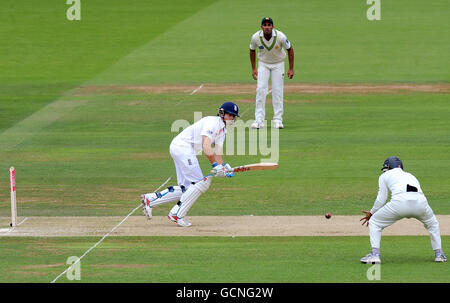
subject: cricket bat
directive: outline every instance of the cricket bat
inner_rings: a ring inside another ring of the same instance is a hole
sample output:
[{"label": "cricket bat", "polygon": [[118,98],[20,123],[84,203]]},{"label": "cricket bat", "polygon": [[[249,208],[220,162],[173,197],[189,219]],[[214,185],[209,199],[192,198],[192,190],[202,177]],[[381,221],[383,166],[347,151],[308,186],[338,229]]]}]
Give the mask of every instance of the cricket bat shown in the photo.
[{"label": "cricket bat", "polygon": [[278,168],[278,163],[255,163],[253,164],[248,164],[239,166],[232,168],[233,172],[243,172],[247,171],[266,170],[274,170]]},{"label": "cricket bat", "polygon": [[247,171],[264,170],[274,170],[278,168],[278,163],[255,163],[253,164],[249,164],[236,167],[233,168],[233,172],[243,172]]}]

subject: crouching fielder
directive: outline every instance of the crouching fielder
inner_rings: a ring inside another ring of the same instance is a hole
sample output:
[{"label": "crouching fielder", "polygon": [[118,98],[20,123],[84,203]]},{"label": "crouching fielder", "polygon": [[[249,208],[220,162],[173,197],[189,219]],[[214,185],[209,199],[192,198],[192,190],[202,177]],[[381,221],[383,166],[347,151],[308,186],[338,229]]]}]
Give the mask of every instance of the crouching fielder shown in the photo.
[{"label": "crouching fielder", "polygon": [[[173,139],[170,145],[170,153],[175,163],[178,186],[171,186],[160,192],[149,193],[141,195],[141,199],[146,217],[151,220],[152,214],[152,208],[162,204],[178,201],[168,213],[169,219],[181,226],[186,227],[192,225],[185,217],[189,210],[201,194],[205,193],[208,189],[211,183],[213,176],[218,177],[232,177],[233,173],[230,165],[223,162],[222,155],[222,149],[225,138],[227,125],[232,125],[238,116],[238,106],[232,102],[225,102],[220,108],[217,116],[208,116],[203,118],[185,129]],[[214,173],[203,176],[196,154],[201,150],[211,163]]]},{"label": "crouching fielder", "polygon": [[[381,263],[380,256],[380,246],[382,230],[403,218],[415,218],[422,222],[430,234],[432,247],[435,253],[435,262],[445,262],[447,259],[442,250],[440,231],[438,222],[421,188],[418,180],[412,174],[403,171],[403,165],[401,160],[396,157],[390,157],[385,160],[382,170],[383,172],[379,179],[379,189],[377,197],[373,207],[370,211],[362,211],[367,215],[360,220],[369,226],[372,251],[367,255],[361,259],[361,263],[377,264]],[[388,195],[389,190],[391,193],[391,201],[385,205]]]}]

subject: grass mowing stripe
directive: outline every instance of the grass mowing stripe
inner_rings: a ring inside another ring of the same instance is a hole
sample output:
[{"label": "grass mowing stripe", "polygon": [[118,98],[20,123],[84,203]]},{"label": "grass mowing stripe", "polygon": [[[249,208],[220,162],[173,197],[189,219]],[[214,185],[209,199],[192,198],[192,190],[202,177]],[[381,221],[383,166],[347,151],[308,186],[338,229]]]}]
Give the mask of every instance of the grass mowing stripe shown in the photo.
[{"label": "grass mowing stripe", "polygon": [[[449,278],[448,264],[435,264],[429,236],[386,236],[382,237],[381,258],[381,281],[368,281],[366,274],[371,265],[360,264],[359,259],[371,249],[368,236],[359,237],[160,237],[110,237],[84,259],[81,265],[81,283],[177,283],[312,283],[431,283],[447,283]],[[48,282],[65,268],[65,259],[75,252],[82,251],[91,246],[91,238],[78,237],[64,238],[18,238],[2,237],[0,243],[0,282]],[[442,240],[444,249],[449,245],[450,236],[443,236]],[[72,282],[61,278],[58,282]]]},{"label": "grass mowing stripe", "polygon": [[66,12],[69,6],[64,1],[46,0],[31,4],[25,1],[4,0],[0,12],[0,41],[7,41],[0,48],[0,131],[8,128],[62,96],[67,91],[74,88],[103,71],[125,56],[152,40],[193,14],[211,5],[215,1],[202,0],[174,1],[152,0],[150,4],[147,0],[134,0],[125,2],[104,0],[94,0],[82,6],[82,21],[67,21]]},{"label": "grass mowing stripe", "polygon": [[368,21],[366,17],[367,5],[364,1],[355,0],[339,1],[328,0],[318,1],[281,1],[265,3],[263,7],[257,0],[243,1],[228,0],[217,2],[190,18],[178,24],[135,54],[108,71],[99,79],[98,84],[196,83],[225,82],[253,83],[248,52],[251,35],[259,29],[260,19],[270,11],[275,23],[275,28],[285,33],[294,47],[296,76],[289,82],[379,82],[449,82],[448,53],[447,25],[448,6],[445,0],[437,0],[426,6],[419,0],[401,0],[383,4],[383,19],[379,21]]},{"label": "grass mowing stripe", "polygon": [[58,100],[51,103],[9,128],[0,133],[0,148],[4,151],[9,151],[13,150],[21,143],[31,137],[35,136],[44,128],[54,122],[62,118],[73,109],[86,103],[88,101],[76,101]]},{"label": "grass mowing stripe", "polygon": [[[436,214],[449,214],[450,181],[446,168],[450,162],[450,147],[445,130],[449,128],[450,105],[443,94],[372,95],[312,95],[301,94],[288,96],[288,100],[311,100],[306,103],[286,103],[285,128],[280,133],[280,168],[269,173],[258,172],[225,180],[215,180],[207,195],[201,196],[189,215],[240,215],[244,214],[265,215],[317,215],[329,211],[336,215],[360,215],[359,210],[369,208],[376,196],[380,162],[390,155],[395,153],[404,161],[406,170],[418,176],[429,202]],[[18,210],[20,216],[97,216],[107,215],[124,216],[143,192],[160,185],[158,178],[176,173],[167,148],[175,134],[170,131],[171,123],[179,118],[193,122],[193,113],[199,111],[206,115],[215,115],[218,107],[225,100],[235,100],[249,119],[253,113],[253,103],[240,102],[234,95],[171,94],[153,95],[137,94],[84,96],[88,102],[83,106],[75,108],[60,119],[24,142],[13,152],[0,151],[0,171],[7,172],[12,163],[16,167],[18,187]],[[228,156],[226,161],[233,165],[258,162],[262,155]],[[0,192],[0,215],[9,216],[9,191]],[[155,215],[164,215],[168,209],[164,205],[155,209]],[[206,170],[211,166],[203,157],[199,157],[200,166]],[[182,100],[181,110],[173,110],[173,106]],[[8,187],[8,178],[0,181],[0,186]],[[267,118],[272,116],[272,107],[267,105]]]}]

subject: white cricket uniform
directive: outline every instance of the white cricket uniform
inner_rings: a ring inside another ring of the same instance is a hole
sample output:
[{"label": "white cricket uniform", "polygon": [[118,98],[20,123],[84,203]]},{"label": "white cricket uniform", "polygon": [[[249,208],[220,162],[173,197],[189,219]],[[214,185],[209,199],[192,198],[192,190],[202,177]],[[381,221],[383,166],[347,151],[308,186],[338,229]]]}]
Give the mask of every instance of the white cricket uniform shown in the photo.
[{"label": "white cricket uniform", "polygon": [[286,57],[286,53],[284,49],[290,49],[291,45],[285,34],[280,31],[273,29],[271,39],[267,41],[264,37],[264,33],[261,29],[252,36],[249,49],[254,50],[258,49],[258,72],[256,96],[255,121],[262,122],[265,118],[265,103],[268,92],[268,84],[270,76],[272,77],[272,100],[274,111],[273,121],[277,121],[282,122],[283,108],[284,73],[285,70],[284,61]]},{"label": "white cricket uniform", "polygon": [[183,185],[186,189],[194,182],[198,182],[204,178],[196,155],[202,151],[202,136],[206,136],[211,139],[211,143],[217,146],[223,146],[225,138],[226,130],[223,120],[218,116],[207,116],[196,122],[185,129],[173,139],[170,145],[170,152],[175,164],[177,176],[177,181],[179,186]]},{"label": "white cricket uniform", "polygon": [[[405,172],[400,168],[394,168],[383,173],[379,178],[379,188],[377,197],[371,210],[372,216],[369,221],[370,237],[371,244],[373,248],[380,248],[382,230],[403,218],[415,218],[421,221],[430,234],[432,250],[441,249],[441,240],[439,226],[438,222],[421,188],[418,180],[412,174]],[[391,199],[389,203],[386,203],[389,191],[391,192]],[[408,186],[416,188],[417,192],[411,191],[411,188],[407,191]]]}]

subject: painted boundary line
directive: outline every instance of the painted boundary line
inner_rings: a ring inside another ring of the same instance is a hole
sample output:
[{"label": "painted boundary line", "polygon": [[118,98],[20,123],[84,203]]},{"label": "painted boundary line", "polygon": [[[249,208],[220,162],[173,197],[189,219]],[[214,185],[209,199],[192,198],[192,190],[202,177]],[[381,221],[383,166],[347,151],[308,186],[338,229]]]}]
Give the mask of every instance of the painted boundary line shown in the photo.
[{"label": "painted boundary line", "polygon": [[[90,248],[80,257],[71,265],[54,279],[49,283],[55,283],[59,278],[65,274],[75,265],[80,262],[82,258],[83,258],[91,251],[95,248],[105,239],[112,233],[124,222],[138,209],[143,206],[140,203],[136,208],[131,211],[122,221],[115,226],[106,234],[96,243]],[[157,191],[166,184],[170,181],[171,177],[169,177],[165,182],[158,187],[155,191]]]}]

